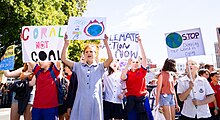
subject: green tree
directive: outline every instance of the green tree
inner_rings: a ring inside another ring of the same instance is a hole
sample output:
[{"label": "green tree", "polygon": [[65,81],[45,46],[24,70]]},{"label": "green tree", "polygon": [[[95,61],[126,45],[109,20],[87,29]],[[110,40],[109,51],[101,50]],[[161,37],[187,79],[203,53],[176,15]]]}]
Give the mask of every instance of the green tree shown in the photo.
[{"label": "green tree", "polygon": [[22,64],[22,59],[21,44],[20,35],[22,26],[29,26],[40,25],[38,26],[47,25],[62,25],[67,24],[68,18],[71,16],[81,16],[86,9],[87,1],[88,0],[1,0],[0,3],[0,26],[1,24],[0,31],[0,57],[2,57],[7,47],[13,44],[17,45],[15,52],[16,55],[15,60],[15,68],[19,68]]},{"label": "green tree", "polygon": [[69,46],[68,49],[68,55],[69,59],[76,61],[79,61],[82,53],[86,45],[91,44],[97,45],[97,48],[100,42],[99,40],[84,40],[86,41],[82,40],[74,40],[76,41],[71,41]]}]

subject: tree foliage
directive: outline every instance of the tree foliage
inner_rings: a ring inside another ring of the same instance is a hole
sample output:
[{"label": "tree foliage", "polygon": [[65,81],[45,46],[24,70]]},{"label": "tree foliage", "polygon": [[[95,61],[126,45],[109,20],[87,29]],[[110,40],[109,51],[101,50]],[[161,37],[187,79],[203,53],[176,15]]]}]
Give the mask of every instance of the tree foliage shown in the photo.
[{"label": "tree foliage", "polygon": [[[86,9],[87,1],[88,0],[0,0],[0,26],[1,24],[0,31],[0,58],[4,54],[7,47],[13,44],[17,45],[15,52],[16,55],[15,60],[15,68],[20,67],[23,62],[22,61],[21,43],[20,36],[22,26],[30,26],[57,25],[63,25],[67,24],[68,18],[71,16],[81,16]],[[81,46],[80,41],[79,43],[75,43],[71,46],[77,45]],[[75,55],[78,52],[76,51],[77,52],[73,54]],[[80,47],[79,51],[82,48]],[[80,56],[80,54],[77,55]]]},{"label": "tree foliage", "polygon": [[70,44],[68,53],[69,59],[76,61],[79,61],[81,56],[83,52],[83,50],[85,47],[86,46],[89,44],[93,44],[97,46],[97,48],[100,42],[99,40],[84,40],[86,41],[81,40],[77,40],[75,41],[71,41],[71,44]]}]

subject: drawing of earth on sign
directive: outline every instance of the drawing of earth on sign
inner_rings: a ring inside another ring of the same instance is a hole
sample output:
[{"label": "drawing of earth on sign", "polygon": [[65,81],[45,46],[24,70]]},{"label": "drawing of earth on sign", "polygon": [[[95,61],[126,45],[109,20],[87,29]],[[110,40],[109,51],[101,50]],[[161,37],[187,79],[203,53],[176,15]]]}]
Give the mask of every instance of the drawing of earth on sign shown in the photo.
[{"label": "drawing of earth on sign", "polygon": [[99,22],[95,19],[94,21],[90,21],[86,27],[84,28],[84,32],[87,36],[94,37],[102,35],[103,31],[104,33],[105,27],[103,23],[104,22]]},{"label": "drawing of earth on sign", "polygon": [[173,32],[175,33],[170,33],[166,38],[166,42],[167,46],[169,46],[171,48],[178,48],[180,45],[181,47],[181,45],[183,41],[181,35],[178,35],[180,34]]}]

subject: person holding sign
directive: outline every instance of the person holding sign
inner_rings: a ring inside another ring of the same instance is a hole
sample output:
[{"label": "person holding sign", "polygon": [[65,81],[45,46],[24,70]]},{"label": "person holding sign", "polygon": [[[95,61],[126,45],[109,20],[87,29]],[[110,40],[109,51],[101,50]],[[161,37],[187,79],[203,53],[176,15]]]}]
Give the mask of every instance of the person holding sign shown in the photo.
[{"label": "person holding sign", "polygon": [[149,101],[146,95],[147,95],[146,81],[145,77],[147,72],[147,61],[146,56],[141,42],[140,35],[138,38],[138,42],[139,44],[142,57],[142,62],[140,59],[136,60],[129,59],[127,64],[122,72],[121,77],[121,79],[126,81],[127,91],[126,95],[127,101],[125,108],[125,109],[127,112],[128,116],[128,120],[153,120],[153,118],[150,107],[149,102]]},{"label": "person holding sign", "polygon": [[164,115],[167,120],[175,120],[175,107],[179,113],[180,108],[179,108],[176,96],[175,88],[174,88],[177,78],[175,72],[177,72],[176,68],[176,61],[173,59],[169,59],[168,57],[165,61],[164,65],[161,72],[158,76],[157,90],[156,97],[156,106],[159,104],[163,109]]},{"label": "person holding sign", "polygon": [[[11,107],[10,120],[20,120],[20,114],[21,116],[24,112],[24,119],[27,120],[31,120],[32,118],[31,111],[34,99],[34,94],[35,90],[31,90],[33,89],[33,87],[29,87],[27,90],[25,86],[25,88],[21,88],[25,90],[25,92],[28,91],[25,96],[27,96],[27,98],[20,100],[15,99],[15,96],[17,96],[17,98],[21,98],[18,96],[24,96],[23,93],[19,93],[15,91],[13,92],[12,103]],[[23,67],[20,68],[13,71],[5,70],[4,71],[4,75],[7,77],[19,77],[20,80],[27,81],[29,82],[29,86],[33,78],[33,82],[35,80],[35,76],[34,78],[33,75],[32,70],[29,64],[25,63],[24,63]],[[14,84],[16,84],[15,82]],[[21,92],[21,89],[20,90]],[[22,95],[19,95],[20,94]],[[24,104],[21,104],[22,103]]]},{"label": "person holding sign", "polygon": [[59,61],[55,63],[51,62],[39,62],[39,64],[33,62],[29,62],[29,63],[32,69],[33,67],[33,72],[36,77],[36,79],[34,82],[36,85],[35,97],[34,100],[32,112],[32,120],[58,120],[58,90],[57,86],[55,82],[56,79],[60,73],[60,63]]},{"label": "person holding sign", "polygon": [[183,107],[181,113],[181,120],[191,120],[198,119],[207,120],[211,119],[211,114],[209,110],[208,103],[213,102],[215,98],[214,96],[214,92],[209,83],[205,77],[201,77],[197,74],[198,72],[199,67],[195,61],[189,60],[186,65],[186,68],[187,74],[178,81],[177,92],[180,101],[184,101]]},{"label": "person holding sign", "polygon": [[105,71],[105,68],[109,67],[111,63],[113,60],[112,54],[109,47],[107,40],[108,40],[108,38],[105,34],[104,44],[105,44],[108,56],[107,60],[103,63],[97,63],[96,59],[96,55],[98,51],[96,46],[91,44],[85,47],[84,51],[84,55],[85,63],[79,62],[75,62],[68,59],[67,60],[66,54],[69,43],[67,39],[67,35],[65,35],[64,40],[65,41],[62,52],[61,56],[61,60],[67,65],[77,74],[78,82],[78,86],[77,90],[76,95],[71,113],[70,119],[73,120],[103,120],[103,116],[102,97],[102,77]]}]

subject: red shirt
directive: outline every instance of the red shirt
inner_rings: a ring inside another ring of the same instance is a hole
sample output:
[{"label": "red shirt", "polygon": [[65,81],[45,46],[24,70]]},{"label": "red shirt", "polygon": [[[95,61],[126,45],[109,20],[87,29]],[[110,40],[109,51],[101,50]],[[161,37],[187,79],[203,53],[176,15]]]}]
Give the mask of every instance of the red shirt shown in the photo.
[{"label": "red shirt", "polygon": [[[45,72],[41,71],[38,76],[36,80],[36,88],[34,100],[33,107],[38,108],[50,108],[57,107],[58,105],[58,90],[56,85],[54,81],[52,76],[51,75],[50,70],[48,70]],[[40,66],[36,65],[33,71],[35,75],[36,75],[39,70],[41,70]],[[52,68],[54,72],[56,77],[59,75],[59,71],[54,65]]]},{"label": "red shirt", "polygon": [[142,67],[133,72],[130,69],[127,73],[127,77],[126,81],[127,91],[126,96],[135,96],[139,97],[141,96],[145,96],[147,92],[146,81],[145,77],[147,72],[147,69],[145,69]]},{"label": "red shirt", "polygon": [[158,80],[159,78],[162,79],[162,83],[161,94],[174,94],[175,92],[174,83],[175,85],[174,76],[170,75],[171,74],[165,71],[162,71],[158,76]]},{"label": "red shirt", "polygon": [[[220,85],[219,84],[215,85],[211,82],[210,83],[210,84],[212,88],[215,93],[215,96],[217,103],[218,108],[220,108]],[[209,102],[209,107],[215,108],[213,107],[215,107],[213,102],[211,102],[210,104]]]}]

